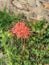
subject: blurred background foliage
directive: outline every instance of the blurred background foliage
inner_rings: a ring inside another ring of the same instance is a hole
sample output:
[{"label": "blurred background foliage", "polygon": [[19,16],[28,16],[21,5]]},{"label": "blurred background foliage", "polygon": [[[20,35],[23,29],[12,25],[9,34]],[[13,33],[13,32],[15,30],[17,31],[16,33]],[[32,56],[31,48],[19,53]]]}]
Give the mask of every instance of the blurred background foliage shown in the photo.
[{"label": "blurred background foliage", "polygon": [[[16,16],[13,14],[7,13],[5,9],[4,11],[1,12],[0,10],[0,55],[2,53],[3,56],[0,58],[0,65],[42,65],[49,64],[49,24],[45,19],[40,21],[32,20],[34,21],[28,21],[25,15],[24,14],[20,14],[17,16]],[[24,44],[21,44],[22,42],[9,32],[9,30],[13,27],[16,22],[18,22],[19,21],[25,21],[26,25],[28,25],[30,28],[32,33],[30,37],[29,36],[28,40],[25,41],[26,45],[25,43],[25,48],[24,53],[22,53],[22,47]]]}]

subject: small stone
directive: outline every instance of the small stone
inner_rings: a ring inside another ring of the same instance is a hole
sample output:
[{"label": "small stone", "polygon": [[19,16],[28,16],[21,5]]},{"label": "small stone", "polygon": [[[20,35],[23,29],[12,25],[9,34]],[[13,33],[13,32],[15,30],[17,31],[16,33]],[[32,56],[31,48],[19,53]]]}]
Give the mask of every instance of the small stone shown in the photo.
[{"label": "small stone", "polygon": [[28,5],[28,9],[31,11],[35,10],[34,9],[33,7],[29,6]]},{"label": "small stone", "polygon": [[1,54],[0,52],[0,58],[4,57],[3,56],[2,52]]},{"label": "small stone", "polygon": [[21,4],[17,1],[13,1],[13,4],[18,8],[22,9],[23,8]]},{"label": "small stone", "polygon": [[30,13],[28,11],[22,10],[21,13],[23,13],[27,15]]},{"label": "small stone", "polygon": [[31,6],[35,5],[36,1],[37,0],[27,0],[26,2]]},{"label": "small stone", "polygon": [[45,18],[43,16],[37,15],[37,20],[43,20]]},{"label": "small stone", "polygon": [[26,0],[19,0],[20,3],[26,4]]},{"label": "small stone", "polygon": [[44,8],[49,9],[49,3],[43,3]]}]

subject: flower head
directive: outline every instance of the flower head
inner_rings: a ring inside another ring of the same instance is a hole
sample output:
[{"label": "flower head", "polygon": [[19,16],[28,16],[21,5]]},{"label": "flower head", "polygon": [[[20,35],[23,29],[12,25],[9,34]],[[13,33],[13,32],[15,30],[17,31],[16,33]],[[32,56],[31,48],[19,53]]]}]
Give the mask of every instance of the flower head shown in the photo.
[{"label": "flower head", "polygon": [[11,31],[12,31],[13,34],[17,36],[17,38],[26,38],[24,39],[28,38],[29,34],[30,36],[30,31],[28,27],[29,26],[26,26],[24,22],[19,22],[15,24]]}]

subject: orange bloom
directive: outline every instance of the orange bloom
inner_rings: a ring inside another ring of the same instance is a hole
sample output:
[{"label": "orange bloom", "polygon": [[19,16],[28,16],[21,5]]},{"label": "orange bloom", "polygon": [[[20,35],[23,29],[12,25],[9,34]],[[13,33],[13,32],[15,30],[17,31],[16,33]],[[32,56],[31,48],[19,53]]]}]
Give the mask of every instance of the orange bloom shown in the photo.
[{"label": "orange bloom", "polygon": [[16,23],[14,27],[13,27],[11,31],[12,31],[13,34],[17,36],[17,38],[26,38],[24,39],[28,38],[29,34],[30,36],[30,31],[28,27],[29,26],[26,26],[24,22],[19,22],[17,23]]}]

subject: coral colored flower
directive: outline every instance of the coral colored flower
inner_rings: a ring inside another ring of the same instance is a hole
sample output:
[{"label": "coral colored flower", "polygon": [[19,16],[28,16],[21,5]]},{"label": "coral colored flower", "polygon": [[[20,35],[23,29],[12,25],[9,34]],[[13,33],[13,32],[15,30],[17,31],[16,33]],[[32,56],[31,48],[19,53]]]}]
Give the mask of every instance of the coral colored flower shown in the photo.
[{"label": "coral colored flower", "polygon": [[19,22],[17,23],[16,23],[14,27],[13,27],[11,31],[12,31],[13,34],[17,36],[17,38],[26,38],[24,39],[28,38],[28,35],[30,35],[30,31],[28,27],[29,26],[26,26],[24,22]]}]

